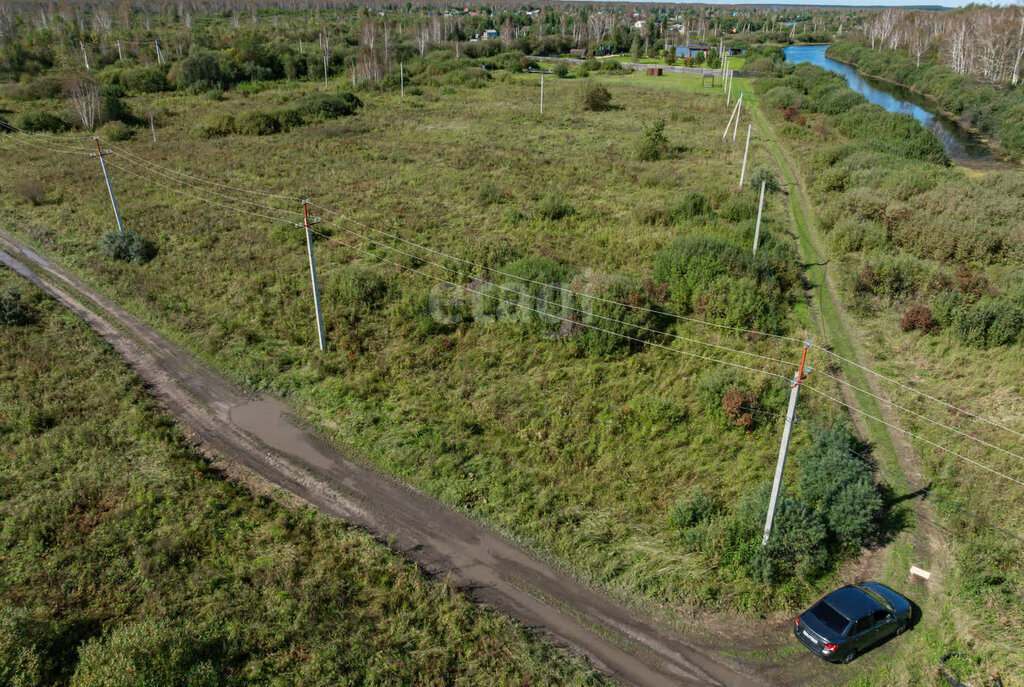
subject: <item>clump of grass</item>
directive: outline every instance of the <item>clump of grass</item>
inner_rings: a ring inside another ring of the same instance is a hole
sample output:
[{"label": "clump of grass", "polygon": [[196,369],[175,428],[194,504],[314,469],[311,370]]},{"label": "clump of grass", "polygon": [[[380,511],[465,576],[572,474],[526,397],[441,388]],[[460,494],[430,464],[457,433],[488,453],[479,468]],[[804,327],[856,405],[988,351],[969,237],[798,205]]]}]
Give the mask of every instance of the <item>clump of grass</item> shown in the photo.
[{"label": "clump of grass", "polygon": [[559,220],[574,214],[574,209],[567,199],[560,192],[552,192],[539,201],[536,206],[535,210],[538,216],[544,219],[553,220]]}]

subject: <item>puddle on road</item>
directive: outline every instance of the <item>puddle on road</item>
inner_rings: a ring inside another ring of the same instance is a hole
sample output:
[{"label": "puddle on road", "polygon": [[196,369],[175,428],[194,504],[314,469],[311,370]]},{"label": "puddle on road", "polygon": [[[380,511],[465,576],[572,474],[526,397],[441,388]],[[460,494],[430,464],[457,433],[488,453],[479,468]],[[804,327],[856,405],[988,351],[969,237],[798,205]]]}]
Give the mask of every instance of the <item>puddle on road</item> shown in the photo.
[{"label": "puddle on road", "polygon": [[299,457],[319,467],[337,466],[335,462],[291,420],[292,410],[282,402],[267,397],[256,401],[233,407],[229,411],[229,418],[236,425],[257,438],[271,448],[282,453]]}]

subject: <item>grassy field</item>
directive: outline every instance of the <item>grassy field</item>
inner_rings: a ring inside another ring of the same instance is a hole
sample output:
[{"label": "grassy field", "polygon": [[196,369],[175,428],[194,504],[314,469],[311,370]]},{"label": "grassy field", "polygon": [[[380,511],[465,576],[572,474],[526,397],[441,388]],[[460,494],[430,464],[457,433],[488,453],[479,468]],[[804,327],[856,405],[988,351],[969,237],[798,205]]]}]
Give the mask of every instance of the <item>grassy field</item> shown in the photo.
[{"label": "grassy field", "polygon": [[0,522],[0,682],[5,685],[72,685],[431,684],[604,684],[579,659],[562,654],[521,627],[475,605],[441,581],[431,581],[369,537],[306,509],[284,507],[230,482],[195,452],[116,354],[77,319],[6,270],[0,273],[0,293],[16,287],[34,322],[24,326],[0,325]]},{"label": "grassy field", "polygon": [[[1012,476],[1021,474],[1018,458],[964,437],[966,433],[1020,455],[1024,446],[1017,435],[979,422],[911,392],[915,388],[1008,427],[1020,427],[1024,413],[1018,401],[1020,342],[996,344],[968,325],[971,307],[1013,312],[1021,265],[1017,224],[1001,220],[1017,214],[1018,195],[1006,190],[1020,187],[1020,170],[974,175],[905,152],[847,128],[841,114],[829,115],[815,107],[827,108],[830,96],[823,77],[810,76],[803,83],[818,82],[787,122],[777,106],[763,108],[808,185],[814,209],[810,227],[825,252],[844,309],[843,318],[851,341],[867,354],[862,362],[911,386],[907,389],[881,382],[882,394],[920,416],[898,411],[899,424],[928,441],[912,440],[915,470],[909,476],[945,501],[932,500],[942,522],[926,524],[936,540],[920,547],[908,536],[889,552],[888,575],[905,576],[906,567],[933,552],[931,564],[938,573],[929,591],[917,594],[923,613],[922,626],[900,645],[899,656],[855,684],[933,684],[940,656],[953,650],[968,657],[957,667],[962,677],[980,681],[997,672],[1006,680],[1024,674],[1024,656],[1017,646],[1021,638],[1022,546],[1018,541],[958,511],[962,507],[1017,535],[1022,532],[1021,487],[937,448],[942,446]],[[932,309],[955,293],[960,307],[926,333],[900,325],[913,305]],[[767,102],[790,95],[772,88],[798,86],[798,81],[759,83]],[[873,434],[885,432],[878,423],[869,423]],[[953,428],[945,430],[923,417]]]},{"label": "grassy field", "polygon": [[[429,316],[431,281],[365,254],[373,245],[317,242],[329,351],[318,354],[301,235],[282,222],[232,214],[111,169],[126,223],[158,244],[161,254],[145,267],[113,263],[95,248],[113,221],[95,160],[26,149],[13,136],[4,142],[2,184],[6,226],[90,279],[96,286],[244,383],[282,395],[339,442],[355,446],[389,471],[496,526],[626,598],[751,611],[792,610],[827,587],[829,578],[768,586],[730,565],[706,575],[714,560],[684,548],[668,511],[693,485],[729,503],[772,474],[778,438],[779,387],[738,371],[738,380],[765,393],[765,416],[748,431],[733,425],[699,396],[700,384],[713,376],[706,361],[661,350],[620,350],[593,356],[578,336],[550,338],[536,323],[440,323]],[[651,278],[658,254],[681,236],[710,236],[746,248],[752,238],[756,192],[737,187],[743,144],[722,141],[719,128],[729,116],[719,90],[700,88],[699,77],[664,76],[649,90],[643,75],[593,75],[612,90],[612,110],[582,112],[577,101],[586,78],[546,82],[544,116],[538,115],[539,83],[534,77],[429,76],[412,75],[404,100],[392,91],[360,93],[367,105],[354,117],[321,123],[269,137],[240,136],[196,140],[191,132],[210,113],[281,107],[318,88],[307,82],[279,82],[215,98],[181,94],[129,98],[134,111],[161,110],[156,143],[144,129],[119,146],[164,165],[224,183],[312,199],[360,221],[481,264],[501,266],[538,258],[565,281],[583,286],[620,274],[639,282]],[[656,324],[682,336],[798,361],[799,344],[742,338],[698,325],[667,321]],[[778,310],[765,313],[764,327],[799,337],[812,322],[798,285]],[[796,255],[784,200],[771,195],[761,238],[781,254]],[[661,160],[641,162],[635,154],[645,128],[663,118],[669,146]],[[680,222],[672,213],[690,191],[704,194],[716,212]],[[375,248],[377,255],[439,275],[452,276],[421,260]],[[751,358],[684,342],[677,347],[745,364]],[[276,210],[251,209],[274,217],[299,210],[297,202],[258,198]],[[45,191],[35,207],[17,189],[21,179],[35,180]],[[749,173],[771,163],[766,150],[752,145]],[[171,181],[112,157],[113,163],[171,186]],[[833,412],[811,399],[806,408],[826,420]],[[329,227],[337,241],[356,240],[339,227]],[[552,202],[571,211],[553,220]]]}]

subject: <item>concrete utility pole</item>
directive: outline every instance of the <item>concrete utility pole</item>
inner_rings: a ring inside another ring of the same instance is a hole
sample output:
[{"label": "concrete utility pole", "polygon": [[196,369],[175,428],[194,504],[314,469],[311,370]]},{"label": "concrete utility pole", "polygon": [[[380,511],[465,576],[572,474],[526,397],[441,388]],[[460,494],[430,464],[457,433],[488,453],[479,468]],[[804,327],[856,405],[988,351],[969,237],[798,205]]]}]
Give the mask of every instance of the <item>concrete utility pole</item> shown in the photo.
[{"label": "concrete utility pole", "polygon": [[404,97],[404,63],[400,61],[400,75],[401,93],[401,97],[405,98]]},{"label": "concrete utility pole", "polygon": [[726,127],[723,133],[722,140],[725,140],[732,125],[733,119],[737,114],[737,110],[740,104],[739,99],[734,106]]},{"label": "concrete utility pole", "polygon": [[328,63],[330,51],[329,48],[329,35],[325,29],[324,33],[323,48],[323,54],[324,76],[325,88],[328,84]]},{"label": "concrete utility pole", "polygon": [[308,215],[308,199],[302,202],[303,208],[303,215],[304,219],[303,223],[294,225],[297,227],[304,227],[305,231],[307,248],[310,270],[318,332],[318,338],[320,350],[326,351],[325,338],[325,334],[320,304],[318,284],[313,248],[313,242],[312,233],[310,229],[311,224],[315,224],[321,222],[321,218],[310,218]]},{"label": "concrete utility pole", "polygon": [[80,40],[80,47],[83,55],[84,65],[87,71],[90,71],[90,66],[86,49],[83,42]]},{"label": "concrete utility pole", "polygon": [[[800,385],[806,377],[804,374],[807,351],[812,342],[808,340],[804,344],[803,354],[799,368],[795,375],[791,390],[784,428],[771,495],[766,518],[762,546],[766,546],[770,537],[777,508],[779,495],[792,428],[795,418],[795,410],[798,398]],[[807,368],[808,373],[812,368]]]},{"label": "concrete utility pole", "polygon": [[760,192],[760,197],[753,247],[753,254],[756,255],[759,242],[759,235],[762,217],[765,194],[766,186],[766,182],[762,181]]},{"label": "concrete utility pole", "polygon": [[155,40],[154,42],[158,60],[159,65],[165,62],[160,45],[159,40]]},{"label": "concrete utility pole", "polygon": [[103,150],[100,145],[100,139],[98,136],[93,138],[96,142],[98,152],[95,154],[91,154],[91,157],[98,157],[100,161],[106,184],[119,231],[124,232],[124,228],[118,205],[115,196],[104,159],[104,155],[110,153],[110,150]]},{"label": "concrete utility pole", "polygon": [[540,91],[540,114],[543,115],[544,91],[544,76],[545,75],[541,74]]},{"label": "concrete utility pole", "polygon": [[119,38],[116,42],[119,57],[119,61],[123,61],[123,56],[121,44]]},{"label": "concrete utility pole", "polygon": [[742,91],[737,102],[737,110],[733,132],[733,141],[735,141],[738,129],[738,124],[742,108],[743,94]]},{"label": "concrete utility pole", "polygon": [[752,124],[748,124],[748,130],[747,134],[743,161],[741,169],[741,175],[739,183],[740,188],[742,189],[745,176],[745,171],[747,164],[749,145],[751,136]]}]

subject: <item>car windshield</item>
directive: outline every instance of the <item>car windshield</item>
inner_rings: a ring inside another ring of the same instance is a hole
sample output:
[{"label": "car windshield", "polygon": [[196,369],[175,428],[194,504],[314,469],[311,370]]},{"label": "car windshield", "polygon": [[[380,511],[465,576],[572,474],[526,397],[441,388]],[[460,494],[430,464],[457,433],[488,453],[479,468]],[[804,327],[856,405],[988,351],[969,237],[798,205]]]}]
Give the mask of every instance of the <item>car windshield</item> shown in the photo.
[{"label": "car windshield", "polygon": [[826,626],[837,634],[841,634],[849,622],[848,619],[843,616],[825,601],[820,601],[810,609],[810,613]]}]

